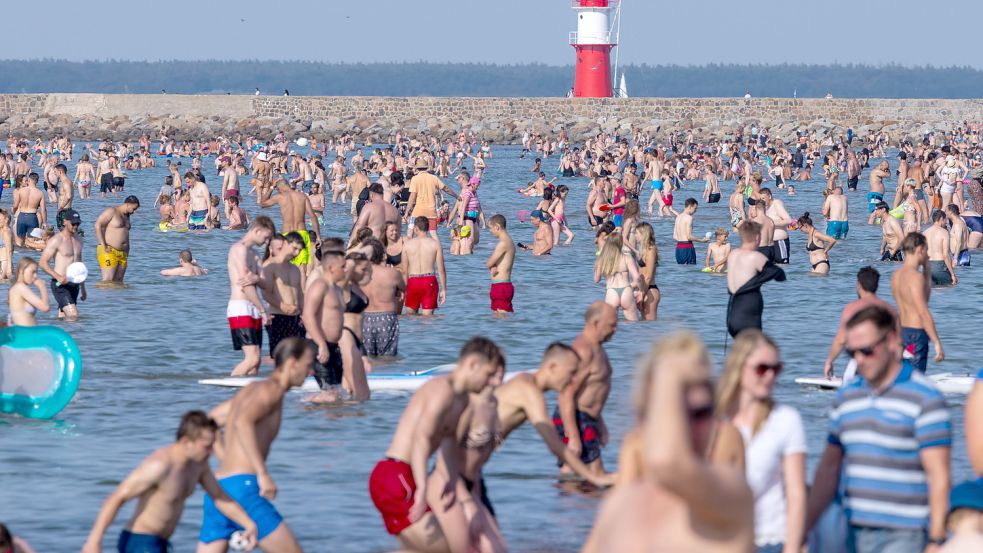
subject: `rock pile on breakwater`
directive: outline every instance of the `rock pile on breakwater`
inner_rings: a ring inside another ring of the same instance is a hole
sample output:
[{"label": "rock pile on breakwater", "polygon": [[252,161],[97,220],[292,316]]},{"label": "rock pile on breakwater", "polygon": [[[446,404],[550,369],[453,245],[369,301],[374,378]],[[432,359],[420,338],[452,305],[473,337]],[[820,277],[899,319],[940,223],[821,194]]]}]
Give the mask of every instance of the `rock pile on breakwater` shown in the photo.
[{"label": "rock pile on breakwater", "polygon": [[154,137],[163,126],[178,140],[237,134],[269,138],[280,130],[290,137],[313,135],[321,137],[353,132],[367,142],[383,142],[394,129],[410,136],[426,133],[447,139],[464,129],[495,143],[518,143],[527,128],[554,135],[562,128],[575,143],[601,132],[626,134],[634,128],[664,136],[668,131],[693,130],[697,137],[727,138],[738,126],[768,128],[771,136],[789,139],[799,130],[840,133],[851,127],[859,136],[869,130],[890,132],[893,139],[921,137],[926,132],[947,130],[971,122],[983,121],[983,100],[960,100],[667,98],[587,99],[547,98],[357,97],[320,97],[66,94],[0,94],[0,133],[34,136],[67,135],[76,140],[133,139],[146,132]]}]

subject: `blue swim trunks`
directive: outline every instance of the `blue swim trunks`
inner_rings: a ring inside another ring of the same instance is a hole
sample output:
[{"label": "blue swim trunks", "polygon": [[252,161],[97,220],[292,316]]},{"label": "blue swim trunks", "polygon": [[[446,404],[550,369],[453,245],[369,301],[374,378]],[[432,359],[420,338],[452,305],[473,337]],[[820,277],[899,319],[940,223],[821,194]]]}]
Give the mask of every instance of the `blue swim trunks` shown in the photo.
[{"label": "blue swim trunks", "polygon": [[166,540],[156,535],[142,534],[133,533],[128,530],[124,529],[121,533],[117,543],[117,550],[121,553],[169,553],[172,551],[170,543]]},{"label": "blue swim trunks", "polygon": [[838,240],[846,238],[849,230],[849,225],[848,221],[828,221],[826,233],[833,238]]},{"label": "blue swim trunks", "polygon": [[659,180],[652,180],[651,183],[651,188],[654,190],[659,190],[659,191],[663,190],[664,185],[663,181]]},{"label": "blue swim trunks", "polygon": [[188,228],[192,230],[202,230],[206,228],[205,222],[208,214],[208,210],[199,210],[195,211],[191,211],[188,223]]},{"label": "blue swim trunks", "polygon": [[621,214],[615,214],[613,215],[612,216],[612,222],[615,226],[617,228],[621,228],[623,224],[623,215]]},{"label": "blue swim trunks", "polygon": [[[279,527],[283,519],[271,502],[259,495],[258,479],[255,474],[239,474],[219,479],[218,482],[224,491],[242,507],[257,526],[258,530],[258,541],[261,541]],[[199,538],[202,543],[209,543],[219,540],[228,540],[234,532],[244,529],[218,510],[210,496],[206,494],[203,506],[203,518]]]},{"label": "blue swim trunks", "polygon": [[867,195],[867,200],[869,212],[872,213],[879,202],[883,201],[883,194],[876,192],[869,192]]}]

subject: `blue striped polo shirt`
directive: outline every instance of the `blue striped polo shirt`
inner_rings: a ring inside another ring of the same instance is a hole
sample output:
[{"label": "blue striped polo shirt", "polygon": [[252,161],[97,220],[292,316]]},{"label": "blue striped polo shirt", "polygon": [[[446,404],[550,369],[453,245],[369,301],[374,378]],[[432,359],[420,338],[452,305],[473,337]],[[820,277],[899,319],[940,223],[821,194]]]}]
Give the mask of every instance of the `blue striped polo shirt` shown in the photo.
[{"label": "blue striped polo shirt", "polygon": [[830,420],[828,442],[842,448],[844,454],[843,483],[843,504],[850,524],[864,527],[902,529],[922,529],[928,526],[929,510],[927,478],[918,455],[922,449],[941,446],[951,447],[951,420],[943,395],[927,377],[913,370],[911,364],[905,359],[896,381],[881,392],[874,391],[861,377],[840,389],[834,402]]}]

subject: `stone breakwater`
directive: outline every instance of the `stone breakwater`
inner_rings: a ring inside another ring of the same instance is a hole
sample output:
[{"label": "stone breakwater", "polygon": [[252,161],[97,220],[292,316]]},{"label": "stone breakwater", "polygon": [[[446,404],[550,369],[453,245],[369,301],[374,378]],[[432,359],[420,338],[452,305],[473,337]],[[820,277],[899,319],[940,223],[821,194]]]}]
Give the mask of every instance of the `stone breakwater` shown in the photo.
[{"label": "stone breakwater", "polygon": [[667,130],[694,130],[698,136],[725,137],[741,124],[770,128],[772,136],[790,138],[797,129],[842,132],[849,126],[859,135],[869,130],[888,130],[893,138],[918,137],[925,132],[951,129],[967,121],[983,121],[983,100],[897,99],[647,98],[609,99],[439,97],[288,97],[276,96],[68,94],[0,94],[0,133],[46,137],[64,133],[77,140],[134,139],[144,132],[156,137],[160,128],[169,127],[171,136],[180,140],[241,133],[269,139],[279,130],[291,138],[303,135],[329,136],[352,131],[368,142],[381,142],[396,128],[411,136],[426,133],[449,139],[463,128],[496,143],[518,143],[527,127],[552,134],[565,127],[570,138],[577,142],[601,132],[626,132],[634,127],[664,136]]}]

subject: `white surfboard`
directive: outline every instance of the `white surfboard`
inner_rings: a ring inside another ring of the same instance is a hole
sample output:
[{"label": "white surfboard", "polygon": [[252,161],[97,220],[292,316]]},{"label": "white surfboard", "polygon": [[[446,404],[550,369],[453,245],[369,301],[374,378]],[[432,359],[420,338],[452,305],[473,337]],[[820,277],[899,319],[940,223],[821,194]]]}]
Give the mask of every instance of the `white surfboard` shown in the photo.
[{"label": "white surfboard", "polygon": [[[369,374],[367,378],[370,390],[375,391],[415,391],[433,376],[448,373],[454,368],[456,364],[446,364],[427,369],[405,373],[387,373]],[[262,380],[267,377],[259,376],[252,377],[230,377],[206,379],[199,380],[198,383],[207,385],[238,388],[244,387],[251,383]],[[317,392],[321,390],[313,377],[308,377],[301,386],[294,389],[306,392]]]},{"label": "white surfboard", "polygon": [[[928,376],[935,384],[938,389],[944,393],[951,394],[968,394],[972,388],[976,380],[974,376],[970,375],[954,375],[950,373],[941,373]],[[818,387],[822,389],[839,389],[842,385],[842,379],[838,377],[828,379],[821,377],[801,377],[794,380],[799,385]]]}]

